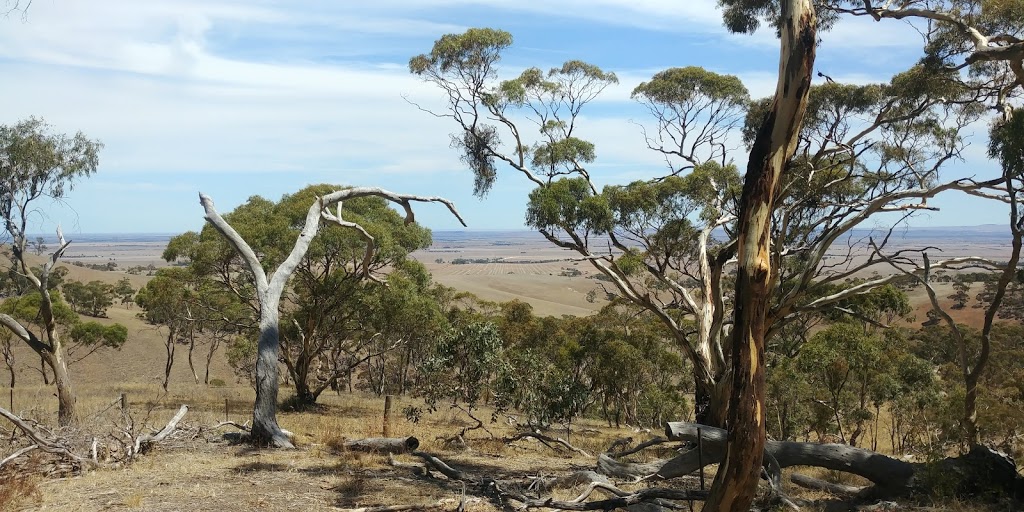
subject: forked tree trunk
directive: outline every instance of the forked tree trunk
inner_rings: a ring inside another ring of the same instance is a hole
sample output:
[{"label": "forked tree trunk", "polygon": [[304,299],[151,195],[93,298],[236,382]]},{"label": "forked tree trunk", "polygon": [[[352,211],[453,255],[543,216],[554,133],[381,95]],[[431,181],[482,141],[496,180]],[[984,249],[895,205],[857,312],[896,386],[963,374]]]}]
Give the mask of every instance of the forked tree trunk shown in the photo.
[{"label": "forked tree trunk", "polygon": [[771,215],[781,174],[794,152],[810,89],[816,42],[816,17],[811,0],[782,0],[781,5],[781,49],[779,79],[771,110],[763,121],[750,153],[740,205],[738,255],[732,348],[733,385],[728,414],[729,435],[726,457],[717,472],[705,510],[747,512],[753,501],[761,471],[766,431],[764,341],[772,275],[770,252]]},{"label": "forked tree trunk", "polygon": [[340,206],[336,216],[328,209],[348,199],[371,196],[376,196],[401,204],[407,212],[406,223],[414,222],[411,201],[430,202],[442,202],[466,226],[451,201],[437,197],[425,197],[395,194],[378,188],[351,188],[334,192],[317,199],[308,209],[304,224],[290,253],[269,277],[257,255],[237,231],[217,212],[211,199],[200,192],[200,203],[206,212],[206,218],[228,241],[241,257],[253,275],[260,309],[259,325],[260,329],[256,367],[256,390],[251,435],[253,442],[283,448],[295,448],[277,422],[276,413],[277,408],[280,346],[279,313],[280,298],[293,272],[305,256],[312,241],[319,232],[321,220],[356,229],[364,236],[367,246],[363,264],[364,272],[368,272],[368,265],[374,250],[374,239],[360,225],[341,219]]},{"label": "forked tree trunk", "polygon": [[278,302],[276,298],[265,297],[261,302],[260,334],[256,366],[256,396],[251,433],[254,443],[289,448],[294,446],[278,424],[276,416],[278,393],[279,322]]},{"label": "forked tree trunk", "polygon": [[71,380],[67,368],[66,363],[63,358],[59,353],[47,353],[45,358],[53,373],[54,377],[53,382],[57,390],[58,406],[58,424],[61,426],[68,426],[77,424],[78,420],[76,406],[76,397],[73,391]]}]

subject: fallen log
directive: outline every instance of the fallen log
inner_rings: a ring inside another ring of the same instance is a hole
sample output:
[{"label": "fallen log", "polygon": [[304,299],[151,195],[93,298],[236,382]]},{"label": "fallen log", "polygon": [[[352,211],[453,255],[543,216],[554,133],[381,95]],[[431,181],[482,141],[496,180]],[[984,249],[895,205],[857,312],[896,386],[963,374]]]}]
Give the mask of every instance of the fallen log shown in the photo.
[{"label": "fallen log", "polygon": [[[972,497],[995,492],[1016,499],[1024,498],[1024,480],[1017,474],[1015,462],[1005,455],[982,446],[974,446],[968,454],[929,463],[908,463],[868,450],[841,444],[826,444],[780,441],[767,441],[765,446],[766,460],[772,460],[778,469],[796,466],[809,466],[830,469],[858,475],[874,483],[857,494],[858,499],[879,499],[921,493],[960,497]],[[699,458],[696,450],[690,450],[668,461],[652,475],[662,478],[673,478],[693,473],[703,465],[718,464],[724,457],[727,433],[722,429],[685,422],[670,422],[665,425],[668,439],[697,442],[699,428],[702,451]]]},{"label": "fallen log", "polygon": [[652,476],[656,474],[671,461],[666,459],[661,459],[645,463],[626,462],[616,460],[607,454],[599,454],[597,464],[597,470],[602,474],[618,480],[629,481],[639,481]]},{"label": "fallen log", "polygon": [[416,437],[411,436],[400,438],[368,438],[346,441],[343,445],[345,449],[355,451],[394,454],[401,454],[413,452],[418,448],[420,443]]},{"label": "fallen log", "polygon": [[[856,474],[883,488],[895,490],[905,488],[914,474],[913,465],[871,451],[842,444],[827,444],[774,441],[766,441],[765,451],[772,456],[780,468],[796,466],[813,466]],[[668,422],[666,426],[666,435],[669,439],[698,442],[698,429],[703,450],[701,461],[697,460],[696,450],[691,450],[670,460],[657,474],[660,478],[670,478],[691,473],[699,469],[701,462],[705,465],[719,463],[724,457],[727,433],[724,429],[683,422]]]}]

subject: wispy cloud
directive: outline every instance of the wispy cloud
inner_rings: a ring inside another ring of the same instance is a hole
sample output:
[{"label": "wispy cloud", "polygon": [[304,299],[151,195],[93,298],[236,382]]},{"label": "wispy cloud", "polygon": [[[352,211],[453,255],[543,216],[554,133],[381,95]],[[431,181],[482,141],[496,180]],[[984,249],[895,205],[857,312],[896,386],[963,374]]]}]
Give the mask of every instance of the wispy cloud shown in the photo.
[{"label": "wispy cloud", "polygon": [[[633,179],[662,168],[663,162],[644,145],[638,126],[629,123],[644,114],[629,99],[634,87],[667,65],[688,66],[696,56],[713,71],[739,75],[755,98],[771,94],[775,86],[777,43],[769,29],[751,37],[726,34],[715,0],[379,0],[372,2],[237,0],[93,0],[89,2],[34,2],[25,23],[15,18],[0,21],[0,124],[33,115],[43,116],[61,131],[81,130],[107,144],[100,158],[103,178],[81,188],[91,195],[71,198],[89,230],[124,230],[124,222],[148,222],[170,231],[176,219],[196,219],[194,191],[204,189],[228,209],[255,192],[272,197],[310,183],[378,184],[416,192],[449,195],[463,204],[478,228],[519,222],[528,187],[511,176],[501,176],[496,191],[484,205],[469,196],[472,183],[456,153],[447,146],[451,123],[423,113],[405,99],[435,110],[442,106],[439,92],[407,72],[407,57],[428,50],[436,37],[472,26],[498,25],[514,31],[527,48],[505,63],[510,74],[521,62],[546,68],[569,58],[582,58],[618,73],[621,83],[608,89],[582,123],[580,134],[596,142],[599,159],[594,165],[606,182]],[[824,35],[821,62],[849,63],[826,70],[834,79],[856,83],[888,78],[876,63],[880,54],[905,60],[904,47],[920,47],[910,26],[856,20]],[[562,27],[589,39],[630,49],[613,62],[599,50],[566,53]],[[140,216],[116,216],[104,195],[124,193]],[[650,35],[653,39],[679,41],[679,47],[650,47],[621,36],[617,31]]]}]

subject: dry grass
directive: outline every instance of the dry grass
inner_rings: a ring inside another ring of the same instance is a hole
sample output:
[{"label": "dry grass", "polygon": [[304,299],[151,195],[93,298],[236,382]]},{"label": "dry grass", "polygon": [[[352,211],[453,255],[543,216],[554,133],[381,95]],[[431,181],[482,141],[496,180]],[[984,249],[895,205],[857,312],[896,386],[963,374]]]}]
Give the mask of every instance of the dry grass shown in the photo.
[{"label": "dry grass", "polygon": [[[383,399],[362,395],[324,396],[324,407],[315,412],[281,413],[281,425],[297,434],[300,448],[294,451],[256,450],[244,445],[235,445],[209,432],[210,442],[200,441],[172,449],[159,449],[124,470],[102,469],[72,478],[39,482],[36,494],[27,483],[19,507],[42,510],[90,511],[95,510],[233,510],[325,510],[379,504],[431,504],[448,498],[455,507],[463,492],[460,484],[441,478],[416,478],[408,469],[389,466],[386,456],[345,451],[339,447],[345,438],[381,436]],[[594,461],[574,454],[557,453],[538,443],[522,441],[510,446],[475,430],[468,451],[448,450],[439,439],[450,436],[468,422],[455,413],[443,411],[413,423],[397,416],[391,420],[393,435],[413,435],[421,440],[421,449],[436,454],[465,472],[497,478],[559,474],[575,466],[592,467]],[[192,392],[192,410],[186,418],[188,425],[213,425],[223,417],[222,389],[205,394]],[[589,433],[573,435],[573,443],[595,453],[607,447],[611,440],[627,433],[587,425]],[[137,402],[130,404],[138,416],[152,406],[151,425],[162,425],[179,402],[171,399],[153,403]],[[82,396],[83,409],[98,409],[109,403],[108,394],[101,397]],[[488,511],[496,509],[487,502],[472,501],[466,510]],[[497,437],[510,433],[506,425],[487,425]],[[396,411],[412,400],[399,398],[394,405]],[[414,456],[398,456],[402,462],[419,462]],[[241,409],[232,419],[240,422],[245,416]],[[152,389],[135,388],[141,396]],[[566,498],[580,489],[563,491]]]},{"label": "dry grass", "polygon": [[0,512],[7,512],[22,509],[26,507],[40,505],[42,497],[39,487],[40,477],[33,475],[7,470],[9,471],[0,471]]}]

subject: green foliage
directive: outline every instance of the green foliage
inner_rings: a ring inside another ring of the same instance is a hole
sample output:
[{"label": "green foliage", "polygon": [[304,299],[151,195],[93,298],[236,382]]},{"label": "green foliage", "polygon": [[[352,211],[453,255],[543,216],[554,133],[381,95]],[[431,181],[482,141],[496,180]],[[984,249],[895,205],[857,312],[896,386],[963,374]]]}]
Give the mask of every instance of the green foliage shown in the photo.
[{"label": "green foliage", "polygon": [[[77,362],[101,348],[120,349],[128,338],[127,328],[120,324],[105,325],[94,321],[81,322],[78,315],[64,300],[60,292],[54,291],[50,293],[52,306],[53,318],[59,330],[67,334],[72,345],[68,353],[78,352],[82,349],[86,350],[85,355],[79,354],[68,363]],[[0,313],[8,314],[25,325],[36,328],[43,332],[46,326],[40,312],[42,301],[41,295],[37,292],[31,292],[19,297],[9,298],[0,303]]]},{"label": "green foliage", "polygon": [[[909,298],[906,293],[891,283],[872,289],[866,293],[854,296],[843,300],[836,304],[836,308],[829,313],[829,318],[836,320],[843,318],[850,312],[857,318],[866,319],[878,323],[891,324],[895,319],[907,316],[913,311]],[[861,281],[851,280],[841,286],[857,286]],[[839,291],[838,287],[829,287],[822,292],[831,293]]]},{"label": "green foliage", "polygon": [[[13,263],[4,272],[0,272],[0,297],[7,297],[18,296],[29,292],[34,286],[27,277],[18,271],[17,264]],[[47,284],[47,289],[52,291],[59,288],[63,283],[69,271],[66,267],[61,266],[51,269]],[[42,274],[42,266],[36,266],[31,268],[32,272],[36,275]],[[1,250],[0,254],[4,254]]]},{"label": "green foliage", "polygon": [[[497,179],[496,161],[500,159],[520,170],[529,173],[536,185],[543,181],[534,174],[552,179],[558,176],[585,173],[582,165],[595,159],[594,145],[573,135],[575,121],[584,105],[594,99],[605,87],[618,81],[614,73],[606,72],[591,64],[576,60],[570,60],[546,73],[537,68],[529,68],[513,79],[497,82],[497,65],[503,51],[511,45],[512,37],[508,32],[485,28],[472,28],[461,34],[446,34],[436,41],[430,53],[410,58],[409,71],[447,91],[449,117],[458,123],[460,130],[451,136],[451,145],[459,151],[463,161],[474,174],[474,194],[484,197]],[[540,126],[540,137],[534,141],[523,140],[526,132],[515,128],[508,114],[517,109]],[[511,128],[503,133],[514,138],[511,156],[504,153],[499,128]],[[527,161],[535,168],[527,172]]]},{"label": "green foliage", "polygon": [[778,364],[769,368],[767,382],[767,430],[777,440],[795,440],[799,437],[806,438],[811,430],[824,430],[821,426],[815,424],[813,404],[807,400],[813,393],[807,377],[793,358],[782,358]]},{"label": "green foliage", "polygon": [[[39,292],[30,292],[18,297],[9,298],[0,303],[0,313],[5,313],[22,322],[45,329],[44,320],[40,314],[40,310],[42,303],[42,297]],[[78,317],[63,299],[59,292],[50,292],[52,305],[53,319],[56,324],[66,326],[72,325],[78,321]]]},{"label": "green foliage", "polygon": [[[418,284],[429,283],[429,275],[405,261],[408,253],[431,245],[430,231],[415,224],[406,225],[403,217],[379,197],[361,197],[344,202],[342,214],[347,221],[360,224],[375,240],[375,249],[367,269],[373,274],[396,268],[411,284],[395,280],[391,289],[365,282],[362,265],[367,243],[359,231],[331,224],[323,225],[296,270],[283,297],[281,331],[281,357],[292,378],[300,402],[312,403],[324,389],[337,385],[337,379],[377,348],[386,352],[414,337],[397,334],[426,315],[438,315],[412,292]],[[173,327],[192,317],[202,328],[227,333],[232,329],[254,337],[258,309],[252,277],[236,252],[212,227],[206,226],[201,233],[189,233],[173,238],[163,256],[169,260],[187,260],[188,268],[163,271],[138,296],[148,321]],[[223,217],[246,239],[267,269],[272,270],[290,254],[311,206],[321,197],[338,189],[335,185],[319,184],[285,195],[277,203],[256,196]],[[255,345],[236,341],[229,348],[232,363],[238,375],[250,375],[255,361],[245,350],[255,350]],[[201,316],[211,303],[231,311],[229,323]],[[424,337],[433,331],[423,329]]]},{"label": "green foliage", "polygon": [[817,399],[827,404],[835,418],[837,429],[844,438],[849,431],[844,429],[850,423],[856,424],[858,433],[864,422],[872,418],[872,413],[866,409],[869,389],[877,378],[877,370],[883,358],[883,344],[879,337],[866,334],[861,326],[849,323],[839,323],[831,326],[813,336],[800,353],[798,363],[812,388],[821,394]]},{"label": "green foliage", "polygon": [[699,104],[704,97],[715,100],[725,108],[736,107],[745,107],[749,97],[747,89],[737,77],[730,75],[720,75],[695,66],[682,68],[670,68],[654,75],[651,80],[640,84],[632,91],[632,97],[647,102],[669,106],[676,105]]},{"label": "green foliage", "polygon": [[432,354],[421,365],[422,378],[417,389],[431,411],[436,410],[440,402],[447,400],[454,404],[461,404],[472,410],[481,404],[490,387],[491,381],[501,370],[504,363],[502,341],[497,327],[493,323],[474,322],[464,325],[453,326],[438,341]]},{"label": "green foliage", "polygon": [[530,193],[526,216],[526,225],[543,230],[561,229],[572,230],[582,230],[594,233],[604,233],[610,228],[611,214],[608,203],[604,197],[594,195],[587,180],[579,176],[579,178],[564,178],[553,182],[545,187],[538,187]]},{"label": "green foliage", "polygon": [[989,157],[998,160],[1010,175],[1019,178],[1024,176],[1024,109],[1016,109],[1009,121],[994,124],[991,129],[988,152]]},{"label": "green foliage", "polygon": [[[723,24],[730,32],[751,34],[755,32],[766,22],[779,33],[779,29],[781,6],[779,0],[718,0],[718,5],[723,8]],[[838,21],[838,14],[827,7],[837,4],[842,5],[847,4],[864,5],[860,2],[847,0],[814,0],[815,9],[818,19],[817,28],[820,32],[829,29]]]},{"label": "green foliage", "polygon": [[255,388],[256,384],[255,375],[258,342],[254,336],[236,336],[228,344],[225,353],[227,357],[228,363],[238,378],[246,380],[249,384]]},{"label": "green foliage", "polygon": [[96,347],[101,346],[109,348],[118,349],[127,341],[128,336],[128,332],[126,327],[120,324],[115,324],[107,326],[94,321],[79,323],[74,325],[70,332],[70,337],[74,343],[86,347]]},{"label": "green foliage", "polygon": [[963,309],[967,304],[970,299],[969,291],[971,287],[970,283],[958,277],[954,280],[952,285],[954,292],[946,298],[954,300],[953,309]]},{"label": "green foliage", "polygon": [[423,74],[433,70],[443,73],[455,70],[479,70],[484,72],[479,78],[487,78],[490,74],[491,66],[500,59],[500,52],[512,44],[512,35],[505,31],[486,28],[472,28],[461,34],[446,34],[436,41],[430,53],[413,57],[409,63],[410,71],[416,74]]},{"label": "green foliage", "polygon": [[51,132],[53,128],[40,118],[29,118],[12,126],[0,125],[0,219],[14,220],[13,214],[19,216],[27,213],[24,209],[27,202],[43,197],[59,199],[73,187],[75,180],[89,176],[96,171],[98,164],[98,153],[102,146],[99,142],[91,140],[80,132],[71,137]]},{"label": "green foliage", "polygon": [[129,304],[133,302],[136,291],[132,286],[130,280],[127,276],[120,279],[114,286],[112,290],[115,295],[120,299],[122,304]]},{"label": "green foliage", "polygon": [[62,287],[66,300],[77,313],[95,317],[106,317],[106,311],[113,303],[115,296],[115,287],[102,281],[96,280],[85,283],[73,280],[67,280]]}]

